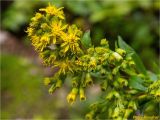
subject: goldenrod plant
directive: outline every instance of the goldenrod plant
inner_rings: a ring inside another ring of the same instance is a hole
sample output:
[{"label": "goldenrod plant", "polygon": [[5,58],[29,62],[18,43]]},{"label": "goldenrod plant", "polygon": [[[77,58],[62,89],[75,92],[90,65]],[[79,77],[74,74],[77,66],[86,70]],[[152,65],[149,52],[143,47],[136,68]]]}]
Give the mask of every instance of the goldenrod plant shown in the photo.
[{"label": "goldenrod plant", "polygon": [[85,115],[87,119],[117,119],[119,120],[132,118],[137,115],[138,110],[140,115],[153,115],[158,116],[160,108],[158,108],[160,100],[160,75],[147,71],[143,65],[143,64],[138,56],[132,48],[124,42],[119,35],[118,40],[115,45],[115,51],[110,49],[108,40],[104,39],[100,40],[100,45],[95,47],[92,43],[90,36],[90,31],[83,32],[74,24],[70,25],[66,23],[65,16],[63,11],[63,7],[59,8],[50,4],[45,8],[40,9],[31,20],[30,24],[26,31],[31,40],[32,44],[35,48],[39,55],[45,65],[53,68],[57,68],[58,70],[53,77],[48,77],[44,79],[44,84],[50,86],[49,93],[53,93],[57,89],[61,87],[65,82],[65,80],[69,77],[72,84],[71,92],[66,97],[69,104],[73,104],[78,96],[81,101],[87,100],[87,96],[85,93],[86,88],[90,87],[94,84],[99,84],[103,94],[102,98],[97,102],[90,105],[91,111]]}]

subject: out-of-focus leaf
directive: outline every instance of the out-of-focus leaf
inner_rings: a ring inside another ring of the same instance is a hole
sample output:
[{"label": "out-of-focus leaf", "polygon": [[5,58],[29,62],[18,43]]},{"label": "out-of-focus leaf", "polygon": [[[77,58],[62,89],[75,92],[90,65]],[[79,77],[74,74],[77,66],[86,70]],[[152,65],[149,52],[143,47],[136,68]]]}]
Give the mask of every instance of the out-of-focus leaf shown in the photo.
[{"label": "out-of-focus leaf", "polygon": [[88,32],[85,32],[81,40],[82,45],[86,48],[87,48],[91,47],[92,43],[91,42],[90,31],[86,31]]},{"label": "out-of-focus leaf", "polygon": [[94,23],[97,22],[98,22],[105,19],[107,17],[111,17],[115,16],[113,17],[122,16],[127,14],[131,11],[131,7],[129,3],[127,2],[120,2],[116,1],[118,2],[113,2],[112,4],[108,4],[104,6],[102,7],[104,8],[97,10],[99,11],[94,11],[92,15],[91,13],[90,20],[90,21]]},{"label": "out-of-focus leaf", "polygon": [[144,82],[140,77],[136,76],[132,76],[129,80],[129,86],[133,88],[138,90],[145,91],[146,89],[147,88],[143,86],[142,83]]},{"label": "out-of-focus leaf", "polygon": [[159,79],[158,78],[156,74],[150,71],[148,71],[148,74],[151,80],[155,81]]},{"label": "out-of-focus leaf", "polygon": [[132,57],[136,65],[137,70],[141,73],[145,74],[146,76],[147,72],[143,64],[143,63],[137,54],[132,47],[131,47],[126,43],[124,42],[120,36],[118,36],[118,43],[119,47],[125,50],[126,50],[127,53],[133,53]]},{"label": "out-of-focus leaf", "polygon": [[86,2],[81,0],[73,1],[67,0],[66,2],[65,0],[68,9],[73,12],[80,15],[84,16],[88,14],[90,11],[90,9],[88,9]]}]

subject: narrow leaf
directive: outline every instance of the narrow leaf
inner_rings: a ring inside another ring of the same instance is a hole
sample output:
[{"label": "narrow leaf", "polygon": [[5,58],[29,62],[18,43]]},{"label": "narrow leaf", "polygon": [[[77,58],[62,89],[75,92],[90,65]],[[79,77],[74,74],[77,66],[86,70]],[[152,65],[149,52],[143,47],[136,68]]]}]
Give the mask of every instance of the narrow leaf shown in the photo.
[{"label": "narrow leaf", "polygon": [[84,47],[87,48],[91,47],[92,43],[91,42],[90,31],[87,31],[87,33],[86,31],[82,37],[81,42]]},{"label": "narrow leaf", "polygon": [[143,64],[143,63],[140,58],[137,54],[132,47],[130,47],[126,42],[125,44],[125,40],[124,42],[120,36],[118,36],[118,43],[119,47],[125,50],[126,50],[127,54],[133,53],[132,56],[133,59],[136,65],[137,70],[141,73],[145,74],[146,76],[147,72]]},{"label": "narrow leaf", "polygon": [[129,82],[128,82],[130,87],[131,87],[138,90],[145,91],[146,89],[147,88],[143,86],[143,82],[144,82],[140,77],[136,76],[132,76],[129,80]]}]

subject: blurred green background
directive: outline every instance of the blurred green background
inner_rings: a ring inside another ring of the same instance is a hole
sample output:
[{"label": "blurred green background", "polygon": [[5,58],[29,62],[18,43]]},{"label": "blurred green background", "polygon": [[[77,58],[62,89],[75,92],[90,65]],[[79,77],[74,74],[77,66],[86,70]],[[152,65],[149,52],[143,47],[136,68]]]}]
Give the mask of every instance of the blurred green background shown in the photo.
[{"label": "blurred green background", "polygon": [[75,23],[84,31],[90,29],[91,33],[92,41],[95,45],[99,44],[100,39],[104,38],[108,39],[112,49],[114,49],[114,43],[117,39],[118,35],[122,36],[123,39],[135,49],[140,56],[147,69],[154,72],[154,65],[155,63],[159,65],[159,45],[160,31],[159,20],[160,0],[91,0],[46,0],[19,0],[9,1],[1,0],[1,29],[0,34],[1,56],[1,119],[9,119],[28,118],[40,120],[41,119],[73,119],[77,118],[82,119],[88,109],[87,104],[97,99],[96,94],[98,94],[99,88],[95,86],[92,90],[88,90],[88,101],[81,103],[78,102],[71,107],[67,103],[65,98],[69,90],[68,83],[62,88],[58,90],[52,95],[48,95],[48,88],[43,85],[43,76],[53,76],[54,71],[49,68],[42,65],[42,61],[39,59],[37,54],[32,47],[30,42],[26,35],[25,31],[31,18],[39,8],[44,7],[50,2],[54,4],[58,7],[63,5],[66,19],[70,24]]}]

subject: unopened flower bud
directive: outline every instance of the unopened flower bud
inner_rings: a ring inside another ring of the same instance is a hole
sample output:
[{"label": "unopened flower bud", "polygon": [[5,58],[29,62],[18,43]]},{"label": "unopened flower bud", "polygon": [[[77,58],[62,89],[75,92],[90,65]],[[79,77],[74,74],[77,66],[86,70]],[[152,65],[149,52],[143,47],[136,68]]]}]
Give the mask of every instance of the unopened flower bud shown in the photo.
[{"label": "unopened flower bud", "polygon": [[116,58],[117,61],[121,61],[123,59],[121,55],[116,52],[115,51],[112,55]]},{"label": "unopened flower bud", "polygon": [[56,89],[55,85],[54,84],[49,88],[48,92],[51,94],[53,94],[53,93]]},{"label": "unopened flower bud", "polygon": [[76,97],[78,93],[78,88],[73,88],[71,92],[68,94],[67,99],[68,103],[72,105],[75,101],[76,99]]},{"label": "unopened flower bud", "polygon": [[100,45],[104,46],[109,47],[108,41],[106,39],[102,39],[100,43]]},{"label": "unopened flower bud", "polygon": [[137,107],[135,101],[130,101],[128,104],[128,108],[135,110],[137,109]]},{"label": "unopened flower bud", "polygon": [[124,118],[127,119],[133,111],[132,109],[126,109],[125,111]]},{"label": "unopened flower bud", "polygon": [[87,51],[89,54],[94,54],[94,48],[88,48]]},{"label": "unopened flower bud", "polygon": [[96,59],[93,57],[91,57],[91,59],[89,63],[89,65],[91,68],[95,68],[97,64]]},{"label": "unopened flower bud", "polygon": [[85,80],[85,85],[89,86],[93,84],[93,83],[92,79],[89,72],[88,74],[87,72]]},{"label": "unopened flower bud", "polygon": [[51,83],[51,79],[47,77],[45,78],[44,79],[44,85],[49,85]]},{"label": "unopened flower bud", "polygon": [[106,99],[109,100],[111,100],[112,99],[114,95],[113,91],[109,92],[106,96]]},{"label": "unopened flower bud", "polygon": [[88,120],[93,120],[95,112],[93,111],[89,112],[88,114],[86,114],[85,118]]},{"label": "unopened flower bud", "polygon": [[119,77],[117,80],[121,85],[126,86],[128,85],[128,81],[126,79]]},{"label": "unopened flower bud", "polygon": [[133,61],[129,61],[129,66],[131,67],[135,67],[135,62]]},{"label": "unopened flower bud", "polygon": [[46,29],[50,26],[48,26],[47,23],[43,23],[41,26],[42,29]]},{"label": "unopened flower bud", "polygon": [[126,51],[120,48],[118,48],[117,47],[116,52],[122,56],[125,56],[126,55]]},{"label": "unopened flower bud", "polygon": [[113,114],[112,115],[113,118],[117,118],[119,115],[120,110],[119,107],[116,107],[114,110]]},{"label": "unopened flower bud", "polygon": [[62,80],[57,80],[56,84],[56,88],[60,88],[62,85]]},{"label": "unopened flower bud", "polygon": [[101,84],[101,89],[102,91],[106,91],[107,89],[108,84],[107,80],[104,80]]},{"label": "unopened flower bud", "polygon": [[78,83],[79,77],[75,77],[73,78],[72,79],[72,86],[74,87],[78,87]]},{"label": "unopened flower bud", "polygon": [[112,63],[112,62],[117,61],[119,62],[123,60],[122,56],[116,52],[112,52],[114,53],[111,53],[109,57],[109,61]]},{"label": "unopened flower bud", "polygon": [[79,93],[80,95],[80,101],[82,101],[86,100],[86,97],[84,92],[84,88],[80,87]]},{"label": "unopened flower bud", "polygon": [[113,94],[116,98],[120,98],[120,94],[116,91],[113,91]]},{"label": "unopened flower bud", "polygon": [[113,75],[116,75],[119,71],[119,67],[115,67],[112,72]]}]

